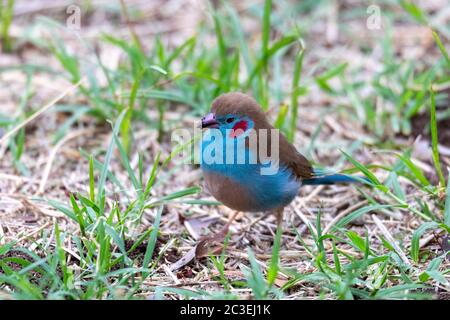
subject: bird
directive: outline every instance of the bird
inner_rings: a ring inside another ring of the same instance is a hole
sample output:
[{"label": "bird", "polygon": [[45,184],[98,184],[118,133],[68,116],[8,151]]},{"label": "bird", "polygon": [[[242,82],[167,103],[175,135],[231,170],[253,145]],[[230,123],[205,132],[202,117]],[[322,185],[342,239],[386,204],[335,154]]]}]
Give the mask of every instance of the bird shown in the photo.
[{"label": "bird", "polygon": [[[278,132],[269,122],[262,108],[255,99],[241,92],[231,92],[220,95],[212,102],[210,112],[201,119],[202,136],[200,140],[200,166],[207,189],[215,199],[236,212],[275,212],[278,227],[282,224],[284,208],[290,204],[299,193],[301,186],[308,185],[327,185],[339,183],[347,183],[364,182],[363,178],[337,173],[328,173],[322,169],[315,168],[286,138],[280,131],[276,136],[269,132]],[[268,174],[261,173],[265,170],[275,163],[278,169]],[[237,214],[233,214],[224,229],[226,231]],[[265,146],[266,153],[258,152]],[[261,138],[265,130],[266,139]],[[273,145],[279,149],[272,149]]]}]

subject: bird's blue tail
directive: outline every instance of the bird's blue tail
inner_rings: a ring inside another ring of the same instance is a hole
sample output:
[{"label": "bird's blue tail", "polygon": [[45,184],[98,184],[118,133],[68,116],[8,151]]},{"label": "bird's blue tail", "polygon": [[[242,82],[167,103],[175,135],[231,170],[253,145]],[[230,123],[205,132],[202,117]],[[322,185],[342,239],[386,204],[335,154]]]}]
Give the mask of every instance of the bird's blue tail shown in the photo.
[{"label": "bird's blue tail", "polygon": [[328,174],[323,171],[319,169],[314,170],[315,177],[308,179],[301,180],[303,185],[327,185],[345,183],[343,184],[350,183],[362,183],[371,184],[369,180],[365,177],[357,176],[356,177],[344,174],[340,174],[334,173]]}]

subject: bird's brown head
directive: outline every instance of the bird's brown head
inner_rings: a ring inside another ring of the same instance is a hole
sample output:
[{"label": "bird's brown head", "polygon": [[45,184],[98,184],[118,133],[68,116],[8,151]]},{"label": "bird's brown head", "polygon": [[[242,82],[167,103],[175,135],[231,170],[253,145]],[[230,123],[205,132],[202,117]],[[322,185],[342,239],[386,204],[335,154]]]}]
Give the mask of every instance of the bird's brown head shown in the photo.
[{"label": "bird's brown head", "polygon": [[250,120],[254,125],[254,129],[261,128],[265,128],[269,129],[271,127],[267,120],[263,111],[259,104],[251,97],[245,94],[238,92],[232,92],[221,95],[214,100],[211,107],[211,112],[202,119],[202,128],[213,128],[224,127],[228,129],[236,129],[236,126],[240,128],[245,125],[245,120]]}]

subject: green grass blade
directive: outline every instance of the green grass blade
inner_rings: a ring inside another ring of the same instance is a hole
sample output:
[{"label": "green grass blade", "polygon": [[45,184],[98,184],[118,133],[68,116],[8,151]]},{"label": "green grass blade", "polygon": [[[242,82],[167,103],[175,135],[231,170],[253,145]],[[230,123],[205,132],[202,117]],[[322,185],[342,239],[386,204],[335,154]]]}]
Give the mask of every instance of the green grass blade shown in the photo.
[{"label": "green grass blade", "polygon": [[370,205],[361,208],[351,213],[338,221],[335,226],[337,228],[341,228],[345,226],[352,221],[356,219],[366,213],[373,211],[391,208],[396,206],[392,205]]},{"label": "green grass blade", "polygon": [[261,270],[258,264],[255,256],[252,250],[250,248],[246,251],[248,252],[248,256],[250,263],[250,268],[245,270],[244,274],[245,273],[248,285],[251,288],[254,295],[257,300],[265,299],[267,295],[267,285],[264,278]]},{"label": "green grass blade", "polygon": [[267,67],[268,52],[269,48],[270,28],[270,20],[272,5],[272,0],[265,0],[264,5],[263,19],[262,26],[262,53],[264,61],[263,63],[265,68]]},{"label": "green grass blade", "polygon": [[442,171],[439,157],[438,144],[438,136],[437,127],[436,114],[435,95],[433,89],[431,89],[430,92],[431,105],[430,114],[430,126],[432,142],[432,152],[433,160],[439,179],[441,186],[445,187],[445,179]]},{"label": "green grass blade", "polygon": [[127,171],[129,177],[137,194],[139,194],[142,192],[142,188],[131,166],[128,158],[127,153],[124,147],[117,136],[114,136],[114,139],[120,154],[122,161],[122,163]]},{"label": "green grass blade", "polygon": [[366,166],[363,165],[356,160],[344,151],[342,149],[341,151],[348,160],[366,176],[374,185],[381,189],[385,191],[387,191],[387,189],[378,179],[372,172],[368,170]]},{"label": "green grass blade", "polygon": [[279,227],[277,230],[275,237],[272,251],[272,255],[269,268],[268,271],[267,280],[269,287],[271,287],[275,281],[279,270],[279,255],[282,232],[282,229]]},{"label": "green grass blade", "polygon": [[426,15],[423,10],[411,1],[409,0],[400,0],[400,5],[418,22],[422,24],[427,24],[428,22],[427,23],[428,20]]},{"label": "green grass blade", "polygon": [[425,222],[414,231],[411,242],[411,247],[410,252],[411,250],[411,256],[414,262],[417,263],[419,262],[419,242],[420,238],[427,230],[438,227],[438,223],[434,222]]},{"label": "green grass blade", "polygon": [[[153,229],[150,235],[149,241],[147,245],[146,251],[144,257],[143,264],[143,268],[147,268],[153,256],[154,250],[156,246],[158,231],[159,233],[159,228],[163,206],[159,206],[161,207],[157,210],[157,214],[153,225]],[[143,279],[145,279],[148,275],[148,273],[143,274]]]},{"label": "green grass blade", "polygon": [[[3,51],[8,52],[12,50],[11,38],[9,32],[9,31],[14,14],[14,0],[5,0],[7,1],[2,0],[0,3],[0,32],[2,43]],[[5,2],[5,4],[2,3]]]},{"label": "green grass blade", "polygon": [[276,119],[274,123],[274,127],[278,129],[282,129],[283,125],[285,122],[287,116],[288,110],[289,110],[287,105],[283,104],[284,105],[281,105]]},{"label": "green grass blade", "polygon": [[448,53],[439,36],[437,32],[433,30],[432,33],[435,40],[448,66],[449,68],[450,66],[450,58]]},{"label": "green grass blade", "polygon": [[276,41],[267,51],[264,56],[259,59],[256,65],[252,71],[251,72],[249,77],[247,81],[247,85],[249,88],[257,74],[258,75],[262,78],[262,75],[260,71],[263,69],[264,65],[264,61],[268,60],[271,57],[283,48],[292,45],[295,41],[299,40],[297,36],[288,35]]},{"label": "green grass blade", "polygon": [[89,158],[89,192],[90,200],[93,202],[95,202],[95,186],[94,167],[94,159],[92,154]]},{"label": "green grass blade", "polygon": [[231,25],[234,34],[237,38],[239,44],[240,52],[241,53],[248,72],[249,72],[253,69],[253,65],[250,53],[250,51],[245,38],[245,34],[240,23],[238,15],[235,10],[228,2],[224,2],[225,9],[226,9],[231,19]]},{"label": "green grass blade", "polygon": [[447,183],[446,196],[444,211],[444,224],[448,227],[450,228],[450,168],[447,168],[449,173],[449,178]]},{"label": "green grass blade", "polygon": [[114,138],[118,133],[120,129],[122,120],[123,120],[125,115],[127,111],[125,108],[119,116],[113,129],[113,131],[110,144],[109,145],[102,168],[101,173],[98,184],[97,193],[98,198],[99,202],[104,192],[106,180],[108,174],[108,170],[109,164],[111,160],[112,154],[115,144],[115,140]]},{"label": "green grass blade", "polygon": [[289,130],[288,135],[288,139],[291,143],[293,142],[295,133],[297,128],[298,110],[298,100],[299,92],[298,88],[301,74],[303,66],[304,53],[304,49],[302,48],[296,57],[294,69],[291,98],[291,121]]}]

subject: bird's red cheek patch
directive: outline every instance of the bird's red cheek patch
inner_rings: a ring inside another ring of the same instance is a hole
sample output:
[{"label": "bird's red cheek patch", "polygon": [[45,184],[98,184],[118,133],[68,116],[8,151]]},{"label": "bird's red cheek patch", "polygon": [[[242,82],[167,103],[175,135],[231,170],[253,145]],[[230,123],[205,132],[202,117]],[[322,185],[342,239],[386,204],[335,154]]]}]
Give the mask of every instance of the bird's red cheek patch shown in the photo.
[{"label": "bird's red cheek patch", "polygon": [[243,120],[241,120],[234,125],[230,133],[230,137],[233,138],[235,138],[241,135],[247,130],[248,126],[248,125],[247,121]]}]

